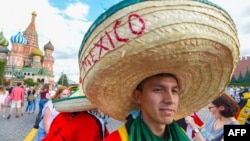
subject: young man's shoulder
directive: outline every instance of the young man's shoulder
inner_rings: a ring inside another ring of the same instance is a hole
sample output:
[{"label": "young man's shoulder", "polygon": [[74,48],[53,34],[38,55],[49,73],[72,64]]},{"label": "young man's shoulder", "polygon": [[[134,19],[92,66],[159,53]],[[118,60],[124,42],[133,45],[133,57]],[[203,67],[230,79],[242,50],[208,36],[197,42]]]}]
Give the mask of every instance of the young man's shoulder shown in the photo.
[{"label": "young man's shoulder", "polygon": [[24,91],[23,88],[19,87],[15,87],[11,90],[14,91]]},{"label": "young man's shoulder", "polygon": [[129,139],[128,140],[128,135],[127,130],[125,125],[120,126],[117,130],[114,131],[102,140],[103,141],[128,141]]}]

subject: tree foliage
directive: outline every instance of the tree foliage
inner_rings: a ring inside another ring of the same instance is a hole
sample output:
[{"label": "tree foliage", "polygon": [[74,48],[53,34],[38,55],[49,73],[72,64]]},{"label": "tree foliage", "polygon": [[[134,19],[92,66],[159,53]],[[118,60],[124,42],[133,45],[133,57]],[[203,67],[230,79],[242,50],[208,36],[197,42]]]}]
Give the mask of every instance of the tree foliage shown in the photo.
[{"label": "tree foliage", "polygon": [[234,75],[233,76],[231,79],[230,83],[237,83],[237,81]]},{"label": "tree foliage", "polygon": [[246,74],[244,78],[244,83],[250,83],[250,71],[248,67],[247,66]]},{"label": "tree foliage", "polygon": [[69,85],[68,78],[66,74],[62,73],[62,74],[59,79],[57,83],[57,84],[65,86],[68,86]]},{"label": "tree foliage", "polygon": [[239,82],[237,83],[243,83],[244,82],[244,78],[241,72],[240,71],[239,77],[237,81]]},{"label": "tree foliage", "polygon": [[3,86],[9,86],[10,84],[10,80],[4,80],[3,84],[5,85]]},{"label": "tree foliage", "polygon": [[250,71],[248,67],[247,68],[245,76],[242,75],[242,73],[241,71],[237,80],[236,80],[235,76],[232,77],[229,85],[232,86],[245,86],[243,87],[248,86],[250,86]]},{"label": "tree foliage", "polygon": [[3,84],[4,76],[4,70],[6,63],[5,61],[1,60],[0,61],[0,84]]},{"label": "tree foliage", "polygon": [[34,80],[30,78],[24,80],[24,84],[27,86],[38,86],[40,84],[38,82],[34,82]]}]

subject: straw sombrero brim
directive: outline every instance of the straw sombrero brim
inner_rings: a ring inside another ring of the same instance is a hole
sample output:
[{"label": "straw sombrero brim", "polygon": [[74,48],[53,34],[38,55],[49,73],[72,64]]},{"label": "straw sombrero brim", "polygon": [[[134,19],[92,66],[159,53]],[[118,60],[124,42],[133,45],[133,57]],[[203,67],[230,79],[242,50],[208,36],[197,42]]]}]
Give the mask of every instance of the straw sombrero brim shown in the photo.
[{"label": "straw sombrero brim", "polygon": [[132,109],[138,108],[131,96],[132,92],[140,81],[149,76],[159,73],[172,73],[177,76],[181,87],[180,95],[179,108],[175,118],[178,119],[190,114],[206,105],[222,93],[229,82],[239,57],[239,42],[235,25],[229,15],[223,10],[214,4],[188,0],[180,1],[173,1],[169,0],[157,1],[130,0],[128,1],[123,1],[108,10],[98,18],[86,34],[81,46],[79,53],[79,58],[80,72],[83,90],[86,94],[91,102],[97,106],[105,113],[118,120],[124,121],[126,116]]},{"label": "straw sombrero brim", "polygon": [[54,100],[52,102],[55,108],[58,112],[75,112],[84,111],[96,108],[87,98],[82,91],[82,90],[81,86],[80,88],[77,88],[75,92],[68,97],[66,98]]}]

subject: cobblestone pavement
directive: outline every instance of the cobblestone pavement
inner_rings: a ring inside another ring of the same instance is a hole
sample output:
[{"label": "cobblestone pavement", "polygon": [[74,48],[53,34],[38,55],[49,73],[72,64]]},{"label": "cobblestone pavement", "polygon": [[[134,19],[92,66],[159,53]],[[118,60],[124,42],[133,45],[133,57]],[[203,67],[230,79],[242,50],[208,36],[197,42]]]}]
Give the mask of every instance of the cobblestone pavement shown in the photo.
[{"label": "cobblestone pavement", "polygon": [[[17,118],[15,116],[16,114],[14,110],[11,117],[8,121],[6,117],[4,118],[0,117],[0,141],[23,141],[28,134],[31,130],[32,129],[35,122],[35,119],[38,112],[38,105],[34,114],[24,114],[24,115]],[[108,128],[110,132],[114,131],[116,129],[121,125],[124,123],[118,121],[111,118],[110,118],[109,122],[107,125]],[[210,117],[211,116],[209,112],[208,111],[207,107],[205,107],[198,111],[198,115],[200,116],[203,121],[207,121]],[[9,113],[9,107],[7,107],[6,112],[7,113]],[[25,107],[26,109],[26,104]]]},{"label": "cobblestone pavement", "polygon": [[[23,141],[26,136],[30,131],[32,129],[35,122],[35,118],[38,111],[38,107],[36,108],[36,112],[31,114],[28,114],[24,113],[24,115],[19,117],[20,118],[16,118],[16,112],[14,109],[13,111],[10,119],[7,120],[7,116],[9,112],[10,107],[7,107],[6,110],[6,117],[4,118],[0,117],[0,141]],[[25,107],[26,109],[26,104]]]}]

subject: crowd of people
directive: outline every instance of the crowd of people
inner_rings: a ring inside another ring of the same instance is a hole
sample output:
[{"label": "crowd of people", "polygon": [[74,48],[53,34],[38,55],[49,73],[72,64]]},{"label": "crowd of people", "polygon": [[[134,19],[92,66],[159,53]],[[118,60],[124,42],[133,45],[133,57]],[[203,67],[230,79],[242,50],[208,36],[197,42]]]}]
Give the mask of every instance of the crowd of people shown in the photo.
[{"label": "crowd of people", "polygon": [[[38,92],[31,86],[26,92],[19,82],[10,92],[11,106],[7,119],[10,119],[14,108],[17,108],[16,118],[23,114],[25,95],[28,101],[26,113],[34,113],[35,97],[39,96],[39,110],[36,117],[37,141],[63,140],[106,141],[187,141],[191,140],[200,141],[223,141],[224,125],[241,125],[250,123],[249,112],[249,92],[247,88],[241,89],[231,88],[229,94],[224,92],[229,83],[239,57],[239,42],[235,24],[228,13],[217,5],[207,1],[184,1],[128,0],[120,2],[103,13],[91,26],[85,35],[79,51],[80,87],[85,95],[70,98],[72,94],[67,87],[59,87],[54,92],[51,84],[44,84]],[[108,116],[124,122],[121,126],[112,132],[107,129],[107,120]],[[195,113],[206,105],[211,114],[211,119],[204,121]],[[67,111],[59,111],[55,106],[54,101],[60,102],[66,105]],[[81,110],[73,108],[75,104],[80,101]],[[191,130],[192,134],[186,133]],[[2,93],[7,94],[1,90]]]},{"label": "crowd of people", "polygon": [[[34,114],[36,110],[37,102],[38,98],[40,100],[39,95],[40,97],[40,90],[39,86],[25,86],[21,84],[23,83],[18,82],[16,85],[16,86],[7,87],[3,85],[0,86],[0,95],[1,111],[2,117],[5,118],[7,114],[7,119],[10,119],[14,110],[15,112],[16,110],[15,114],[16,116],[14,117],[18,118],[21,116],[23,116],[25,114]],[[6,107],[9,107],[9,111],[6,111]]]},{"label": "crowd of people", "polygon": [[[244,110],[244,112],[240,112],[246,107],[250,107],[247,104],[247,100],[250,100],[249,94],[249,89],[246,87],[240,87],[237,94],[235,90],[232,94],[232,87],[228,87],[228,93],[224,93],[219,97],[213,101],[209,104],[207,106],[213,117],[207,121],[201,121],[197,122],[194,117],[200,117],[195,113],[184,118],[185,125],[179,121],[183,120],[177,120],[178,125],[185,130],[187,135],[188,133],[187,127],[191,127],[191,131],[193,131],[192,138],[190,135],[189,138],[198,141],[203,141],[210,140],[212,141],[223,140],[223,126],[227,124],[242,125],[249,124],[250,120],[250,113],[245,112],[249,110]],[[57,99],[69,97],[70,91],[67,87],[63,86],[58,88],[57,91],[54,91],[49,84],[45,84],[40,90],[39,87],[33,87],[31,86],[24,89],[19,82],[11,91],[6,87],[0,85],[0,95],[1,115],[4,119],[6,115],[6,106],[10,106],[9,116],[8,114],[7,119],[10,119],[12,111],[16,108],[16,118],[18,118],[21,113],[21,103],[26,101],[26,108],[25,113],[27,114],[34,113],[36,109],[35,106],[37,105],[36,101],[39,100],[39,106],[38,115],[43,117],[39,124],[37,135],[37,141],[42,140],[49,132],[50,126],[53,120],[59,113],[53,106],[52,101]],[[58,123],[53,123],[57,126],[51,129],[52,130],[56,130],[60,127],[65,126],[64,124],[66,117],[75,116],[79,114],[79,116],[83,114],[98,115],[98,110],[88,110],[87,114],[84,112],[61,113],[58,117]],[[132,124],[130,123],[142,116],[143,111],[132,111],[127,117],[126,128],[131,128]],[[107,138],[104,140],[112,140],[118,136],[119,130],[115,131]],[[105,126],[108,120],[103,118],[97,118],[98,120],[102,119],[103,124],[105,122],[103,129],[106,129],[104,135],[108,135],[108,131]],[[53,139],[54,135],[47,135],[46,140]],[[16,97],[9,102],[6,100],[8,96],[11,97]],[[34,95],[32,102],[27,98],[32,94]],[[136,88],[141,91],[142,87],[141,84]],[[236,95],[240,95],[237,100]],[[143,132],[149,132],[139,129]],[[157,118],[156,114],[153,118]],[[139,134],[147,134],[145,133],[137,133]],[[47,101],[43,102],[44,98]],[[46,92],[43,96],[44,90]],[[152,107],[153,106],[151,103],[150,107]],[[132,131],[135,135],[136,132]],[[86,118],[84,115],[82,118]],[[68,126],[74,126],[69,124]],[[147,119],[144,115],[143,117]],[[53,133],[57,131],[50,132]],[[26,100],[23,98],[26,97]],[[132,129],[135,130],[136,128]],[[129,129],[126,130],[130,131]]]}]

